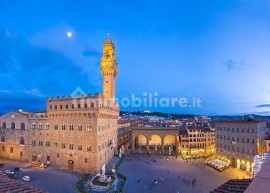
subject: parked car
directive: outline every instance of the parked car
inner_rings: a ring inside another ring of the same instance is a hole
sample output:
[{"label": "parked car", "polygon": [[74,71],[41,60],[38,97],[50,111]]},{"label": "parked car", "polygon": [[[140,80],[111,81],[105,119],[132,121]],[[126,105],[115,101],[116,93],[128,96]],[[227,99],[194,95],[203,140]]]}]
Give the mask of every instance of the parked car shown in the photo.
[{"label": "parked car", "polygon": [[22,179],[25,181],[30,181],[32,179],[28,176],[24,176]]},{"label": "parked car", "polygon": [[12,174],[13,176],[14,172],[15,171],[10,170],[7,170],[6,169],[5,174]]}]

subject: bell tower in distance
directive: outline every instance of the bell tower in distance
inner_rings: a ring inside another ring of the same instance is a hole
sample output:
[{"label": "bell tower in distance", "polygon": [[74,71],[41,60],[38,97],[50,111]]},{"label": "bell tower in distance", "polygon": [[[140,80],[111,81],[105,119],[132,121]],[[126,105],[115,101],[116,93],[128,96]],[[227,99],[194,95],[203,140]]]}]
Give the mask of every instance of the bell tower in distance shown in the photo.
[{"label": "bell tower in distance", "polygon": [[115,57],[115,49],[114,44],[109,34],[108,35],[108,40],[106,40],[103,44],[103,53],[101,59],[100,65],[100,69],[102,74],[102,82],[103,80],[102,87],[102,96],[106,98],[114,98],[115,96],[115,81],[117,74],[117,63]]}]

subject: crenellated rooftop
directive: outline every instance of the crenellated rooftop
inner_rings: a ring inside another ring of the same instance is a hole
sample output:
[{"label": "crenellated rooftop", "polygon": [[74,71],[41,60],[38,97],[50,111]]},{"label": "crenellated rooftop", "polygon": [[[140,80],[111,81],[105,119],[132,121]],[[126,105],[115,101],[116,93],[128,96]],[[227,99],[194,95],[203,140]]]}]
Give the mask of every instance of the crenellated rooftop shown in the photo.
[{"label": "crenellated rooftop", "polygon": [[82,94],[81,96],[65,96],[59,97],[61,96],[53,97],[49,97],[48,96],[47,101],[61,101],[65,100],[80,99],[87,99],[87,98],[91,99],[95,99],[102,98],[102,95],[99,93],[95,93],[95,95],[90,94],[86,95]]}]

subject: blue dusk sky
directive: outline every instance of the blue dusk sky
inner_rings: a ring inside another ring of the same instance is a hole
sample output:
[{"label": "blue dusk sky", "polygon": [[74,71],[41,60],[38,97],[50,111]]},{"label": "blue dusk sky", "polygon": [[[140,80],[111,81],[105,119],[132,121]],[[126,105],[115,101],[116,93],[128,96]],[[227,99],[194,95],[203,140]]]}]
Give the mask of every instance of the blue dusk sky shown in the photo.
[{"label": "blue dusk sky", "polygon": [[[133,1],[116,1],[64,0],[60,1],[52,0],[1,0],[0,5],[0,113],[21,109],[28,111],[36,111],[45,109],[46,97],[57,96],[69,96],[77,86],[87,93],[101,92],[102,81],[99,66],[99,62],[102,51],[102,45],[109,31],[116,46],[116,53],[119,69],[116,85],[116,96],[120,98],[128,97],[133,93],[141,97],[143,92],[158,92],[159,97],[185,97],[189,100],[197,96],[202,102],[202,107],[198,108],[166,107],[148,108],[152,110],[167,112],[203,114],[232,114],[270,111],[270,0],[185,0],[147,1],[143,0]],[[126,107],[121,110],[138,110],[149,109],[144,107],[138,108]],[[67,37],[68,30],[73,33],[72,37]]]}]

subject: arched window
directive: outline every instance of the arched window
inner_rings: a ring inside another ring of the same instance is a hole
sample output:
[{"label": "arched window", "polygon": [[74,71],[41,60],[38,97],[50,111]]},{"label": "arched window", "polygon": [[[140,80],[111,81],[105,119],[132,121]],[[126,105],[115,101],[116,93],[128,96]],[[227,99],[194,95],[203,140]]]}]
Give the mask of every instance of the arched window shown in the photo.
[{"label": "arched window", "polygon": [[43,127],[42,123],[39,123],[38,128],[38,129],[42,129]]},{"label": "arched window", "polygon": [[84,108],[87,108],[87,103],[85,103],[84,106]]},{"label": "arched window", "polygon": [[46,127],[46,129],[50,129],[50,126],[47,122]]},{"label": "arched window", "polygon": [[20,143],[21,145],[25,145],[25,142],[23,137],[20,138]]},{"label": "arched window", "polygon": [[0,141],[4,143],[5,142],[5,138],[2,134],[1,139]]},{"label": "arched window", "polygon": [[21,123],[21,130],[25,130],[25,123]]},{"label": "arched window", "polygon": [[6,128],[6,123],[4,121],[2,124],[3,129],[4,128]]},{"label": "arched window", "polygon": [[15,129],[15,123],[12,122],[11,125],[11,129]]},{"label": "arched window", "polygon": [[68,104],[66,104],[66,109],[68,109]]},{"label": "arched window", "polygon": [[87,125],[86,127],[86,131],[91,131],[91,125]]}]

